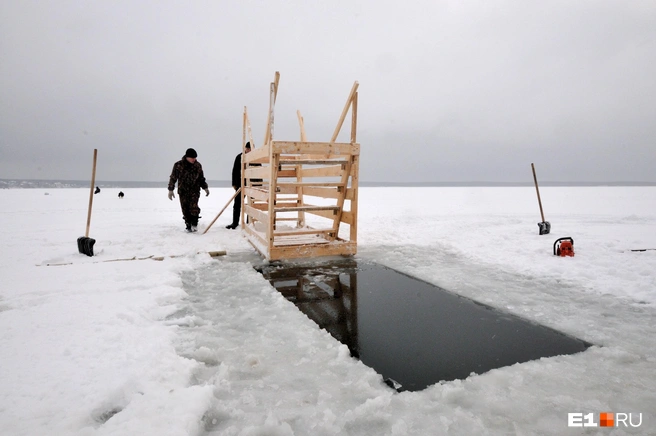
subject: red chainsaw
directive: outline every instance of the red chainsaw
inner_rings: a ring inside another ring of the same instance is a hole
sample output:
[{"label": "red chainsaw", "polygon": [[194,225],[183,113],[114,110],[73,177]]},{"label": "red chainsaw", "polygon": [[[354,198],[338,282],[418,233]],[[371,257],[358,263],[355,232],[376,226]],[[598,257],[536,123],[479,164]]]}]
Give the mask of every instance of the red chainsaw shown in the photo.
[{"label": "red chainsaw", "polygon": [[574,256],[574,247],[573,249],[574,242],[571,237],[564,237],[556,240],[554,243],[553,253],[558,256],[565,257],[567,256],[572,257]]}]

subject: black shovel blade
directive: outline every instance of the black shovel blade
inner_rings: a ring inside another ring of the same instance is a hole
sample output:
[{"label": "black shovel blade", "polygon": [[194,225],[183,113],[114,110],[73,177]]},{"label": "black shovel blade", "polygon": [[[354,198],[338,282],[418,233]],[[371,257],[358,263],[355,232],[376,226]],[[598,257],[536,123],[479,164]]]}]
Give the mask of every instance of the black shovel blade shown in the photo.
[{"label": "black shovel blade", "polygon": [[550,233],[550,229],[551,227],[550,222],[539,222],[541,223],[537,223],[539,227],[539,235],[543,235],[548,234]]},{"label": "black shovel blade", "polygon": [[94,255],[93,251],[93,247],[96,241],[97,240],[87,237],[82,236],[77,239],[77,242],[79,253],[81,253],[91,257]]}]

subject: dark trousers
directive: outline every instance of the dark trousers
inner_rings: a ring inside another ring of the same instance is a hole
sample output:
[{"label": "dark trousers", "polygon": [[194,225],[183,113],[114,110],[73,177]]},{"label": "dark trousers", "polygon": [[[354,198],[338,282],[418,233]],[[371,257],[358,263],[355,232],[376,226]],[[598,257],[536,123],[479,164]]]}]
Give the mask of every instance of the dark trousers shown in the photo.
[{"label": "dark trousers", "polygon": [[237,226],[240,224],[241,212],[241,193],[235,197],[233,207],[233,219],[232,224],[233,226]]},{"label": "dark trousers", "polygon": [[187,225],[196,226],[198,225],[198,222],[200,211],[198,204],[200,196],[200,191],[196,192],[179,192],[179,197],[184,220]]}]

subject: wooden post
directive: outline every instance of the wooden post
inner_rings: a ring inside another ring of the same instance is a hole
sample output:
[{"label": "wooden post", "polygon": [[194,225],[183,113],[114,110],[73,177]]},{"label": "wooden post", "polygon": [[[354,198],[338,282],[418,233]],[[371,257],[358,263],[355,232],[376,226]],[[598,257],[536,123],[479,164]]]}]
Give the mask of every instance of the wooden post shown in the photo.
[{"label": "wooden post", "polygon": [[357,235],[358,213],[358,198],[359,176],[359,155],[351,157],[353,158],[351,182],[352,198],[350,201],[350,212],[352,216],[352,222],[350,225],[350,231],[349,240],[353,242],[357,242]]},{"label": "wooden post", "polygon": [[338,136],[346,116],[348,110],[351,105],[353,99],[359,85],[356,80],[353,85],[346,102],[339,120],[332,137],[330,142],[335,142]]},{"label": "wooden post", "polygon": [[329,239],[329,240],[334,241],[338,236],[339,229],[343,211],[344,204],[346,196],[348,186],[348,182],[351,170],[351,163],[354,156],[349,156],[349,160],[348,163],[344,164],[342,170],[343,172],[339,189],[341,189],[341,194],[337,200],[337,205],[338,209],[334,216],[333,221],[333,232]]},{"label": "wooden post", "polygon": [[355,143],[357,142],[356,138],[357,130],[357,111],[358,93],[356,92],[353,99],[351,109],[352,118],[351,123],[351,143]]},{"label": "wooden post", "polygon": [[[358,201],[359,168],[359,155],[353,156],[352,155],[351,180],[352,199],[350,201],[350,210],[352,217],[352,222],[350,225],[350,230],[349,241],[357,241]],[[353,99],[353,103],[351,109],[352,118],[351,131],[351,143],[355,145],[357,134],[357,116],[358,96],[358,92],[356,92]]]},{"label": "wooden post", "polygon": [[270,108],[267,120],[267,124],[266,129],[264,140],[264,145],[268,144],[270,141],[272,133],[270,130],[272,123],[272,108],[275,104],[280,76],[279,72],[275,73],[274,81],[270,85],[270,94],[272,89],[273,91],[272,104],[270,100]]},{"label": "wooden post", "polygon": [[304,120],[300,112],[300,110],[297,110],[297,117],[299,122],[300,132],[300,140],[303,142],[307,142],[306,132],[305,129],[304,124]]},{"label": "wooden post", "polygon": [[[307,138],[305,129],[304,124],[304,120],[299,110],[297,110],[297,115],[299,123],[300,129],[300,138],[302,142],[307,142]],[[304,201],[304,193],[303,186],[299,185],[297,188],[297,196],[298,206],[303,206],[305,202]],[[305,212],[300,210],[297,213],[297,228],[301,228],[305,226]],[[303,178],[301,173],[302,169],[302,165],[296,165],[297,182],[302,184]]]},{"label": "wooden post", "polygon": [[255,148],[255,144],[253,139],[250,121],[247,113],[247,109],[245,105],[244,109],[246,120],[247,127],[248,131],[249,142],[251,146],[251,150]]},{"label": "wooden post", "polygon": [[280,73],[276,72],[276,82],[270,84],[270,96],[268,124],[265,138],[268,147],[270,178],[269,185],[268,208],[268,220],[266,234],[268,248],[268,252],[271,253],[274,246],[274,234],[276,217],[274,208],[276,203],[277,193],[277,185],[278,155],[273,155],[272,137],[273,139],[274,111],[277,88],[277,81]]},{"label": "wooden post", "polygon": [[246,134],[248,121],[247,114],[247,109],[244,105],[243,119],[242,140],[242,149],[240,167],[241,171],[240,178],[240,187],[235,194],[240,193],[240,199],[239,197],[240,207],[240,215],[239,219],[241,227],[243,228],[244,220],[244,209],[245,197],[243,193],[245,185],[245,174],[244,170],[245,166],[245,161],[243,158],[245,151]]},{"label": "wooden post", "polygon": [[[246,195],[246,180],[244,172],[247,166],[243,157],[245,154],[245,144],[243,142],[242,153],[242,185],[240,189],[242,190],[241,199],[241,205],[240,224],[243,229],[245,220],[246,210],[245,205],[250,205],[252,201]],[[244,106],[244,131],[243,135],[245,136],[246,129],[248,132],[248,136],[250,145],[252,151],[255,147],[255,144],[253,140],[251,126],[246,106]],[[241,139],[244,142],[245,138]],[[250,187],[250,180],[248,184]]]}]

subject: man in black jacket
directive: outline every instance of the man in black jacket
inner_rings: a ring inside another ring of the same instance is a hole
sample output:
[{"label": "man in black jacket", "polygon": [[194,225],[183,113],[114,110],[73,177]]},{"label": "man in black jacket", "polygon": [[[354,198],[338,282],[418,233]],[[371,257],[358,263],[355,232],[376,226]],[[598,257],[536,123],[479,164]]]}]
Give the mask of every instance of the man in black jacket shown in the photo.
[{"label": "man in black jacket", "polygon": [[[236,157],[234,161],[232,172],[232,186],[236,192],[241,186],[241,161],[242,153],[239,153]],[[241,214],[241,196],[244,194],[242,193],[236,196],[234,201],[233,208],[233,219],[232,223],[226,226],[227,229],[235,229],[239,225]],[[251,147],[250,142],[247,142],[245,146],[245,153],[249,153],[251,151]]]},{"label": "man in black jacket", "polygon": [[184,221],[188,232],[196,232],[197,228],[200,211],[198,204],[201,188],[206,192],[206,196],[209,196],[209,192],[208,185],[204,176],[202,165],[196,160],[197,152],[192,148],[188,148],[182,159],[174,164],[170,177],[168,187],[168,198],[172,201],[175,197],[174,192],[176,181],[178,185],[178,192]]}]

